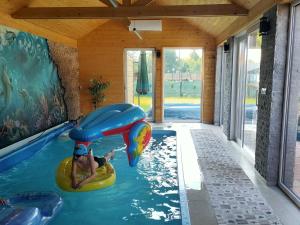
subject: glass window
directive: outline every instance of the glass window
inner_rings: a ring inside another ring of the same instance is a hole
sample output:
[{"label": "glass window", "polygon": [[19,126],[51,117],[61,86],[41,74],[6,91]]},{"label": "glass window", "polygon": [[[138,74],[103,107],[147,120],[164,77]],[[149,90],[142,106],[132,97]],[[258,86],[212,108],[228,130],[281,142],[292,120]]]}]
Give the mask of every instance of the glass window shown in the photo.
[{"label": "glass window", "polygon": [[164,51],[164,76],[163,74],[164,82],[164,120],[200,120],[201,116],[201,99],[202,83],[201,79],[203,55],[202,49],[198,48],[189,49],[185,48],[166,48]]},{"label": "glass window", "polygon": [[153,54],[154,56],[153,50],[144,50],[126,50],[126,94],[126,101],[138,105],[145,110],[148,120],[153,120],[153,76],[154,67],[153,60]]},{"label": "glass window", "polygon": [[244,126],[243,133],[244,131],[243,138],[243,143],[245,147],[248,147],[251,151],[255,152],[256,144],[257,115],[257,109],[258,111],[257,105],[259,85],[260,68],[261,54],[261,44],[262,40],[259,34],[258,29],[248,34],[247,58],[246,80],[245,91],[245,96],[244,101],[245,105],[244,110]]},{"label": "glass window", "polygon": [[290,42],[292,45],[291,47],[292,51],[290,53],[290,63],[287,85],[286,84],[287,90],[287,107],[284,114],[286,117],[284,123],[284,139],[282,163],[281,174],[281,178],[280,183],[288,193],[296,202],[300,207],[300,88],[299,90],[300,84],[300,5],[293,7],[295,13],[292,15],[294,18],[294,27],[291,29],[292,39]]}]

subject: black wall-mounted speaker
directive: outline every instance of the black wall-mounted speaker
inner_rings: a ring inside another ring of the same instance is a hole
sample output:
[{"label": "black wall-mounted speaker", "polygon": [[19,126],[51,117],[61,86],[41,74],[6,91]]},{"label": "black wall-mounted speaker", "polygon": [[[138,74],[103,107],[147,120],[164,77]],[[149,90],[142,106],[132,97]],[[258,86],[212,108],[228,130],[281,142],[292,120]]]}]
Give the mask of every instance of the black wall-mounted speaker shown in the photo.
[{"label": "black wall-mounted speaker", "polygon": [[260,18],[259,34],[260,36],[265,35],[267,35],[270,30],[270,22],[268,18],[269,17],[264,17]]},{"label": "black wall-mounted speaker", "polygon": [[224,53],[226,53],[230,52],[230,44],[227,42],[225,42],[224,45]]},{"label": "black wall-mounted speaker", "polygon": [[161,51],[160,50],[156,50],[156,57],[159,58],[161,57]]}]

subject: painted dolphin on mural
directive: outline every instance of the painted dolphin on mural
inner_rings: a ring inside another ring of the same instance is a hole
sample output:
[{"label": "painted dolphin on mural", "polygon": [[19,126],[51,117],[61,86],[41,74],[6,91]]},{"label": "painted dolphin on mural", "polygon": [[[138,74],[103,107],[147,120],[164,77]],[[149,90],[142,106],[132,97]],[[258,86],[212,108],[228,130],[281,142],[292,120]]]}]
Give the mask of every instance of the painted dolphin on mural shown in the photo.
[{"label": "painted dolphin on mural", "polygon": [[14,32],[10,31],[6,31],[5,35],[4,36],[8,44],[10,45],[14,42],[16,38],[16,34]]},{"label": "painted dolphin on mural", "polygon": [[2,85],[2,92],[0,92],[0,96],[2,96],[4,97],[5,105],[6,106],[8,105],[10,100],[11,94],[13,90],[13,88],[11,80],[8,75],[7,72],[8,71],[4,68],[2,71],[1,79]]},{"label": "painted dolphin on mural", "polygon": [[30,98],[29,94],[27,90],[23,88],[24,89],[19,89],[18,91],[20,96],[23,98],[24,106],[24,107],[28,107],[30,103]]}]

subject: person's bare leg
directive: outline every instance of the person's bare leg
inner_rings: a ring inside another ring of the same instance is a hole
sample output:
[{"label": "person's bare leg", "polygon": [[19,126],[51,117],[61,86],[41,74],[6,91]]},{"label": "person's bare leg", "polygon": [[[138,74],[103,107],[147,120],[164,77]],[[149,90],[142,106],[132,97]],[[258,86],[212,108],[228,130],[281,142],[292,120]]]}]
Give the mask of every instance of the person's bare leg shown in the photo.
[{"label": "person's bare leg", "polygon": [[114,150],[111,150],[111,151],[105,154],[104,157],[105,158],[107,162],[113,159],[115,154]]}]

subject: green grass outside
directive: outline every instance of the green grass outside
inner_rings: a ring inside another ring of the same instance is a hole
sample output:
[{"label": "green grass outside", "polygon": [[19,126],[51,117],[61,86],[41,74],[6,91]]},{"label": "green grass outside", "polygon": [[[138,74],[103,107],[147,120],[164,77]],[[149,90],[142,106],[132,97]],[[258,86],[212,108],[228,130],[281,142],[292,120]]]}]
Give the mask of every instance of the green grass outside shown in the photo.
[{"label": "green grass outside", "polygon": [[[164,83],[164,103],[167,104],[173,103],[184,104],[184,103],[191,104],[200,104],[201,82],[200,80],[195,80],[191,81],[187,80],[183,80],[182,82],[169,80],[165,80]],[[140,106],[146,111],[147,111],[151,108],[152,102],[152,96],[151,98],[152,93],[147,94],[149,95],[144,95],[140,96]],[[138,97],[136,94],[134,97],[134,104],[138,104]],[[150,81],[149,87],[150,91],[152,88],[152,84]],[[181,98],[180,93],[180,89],[181,91],[182,96],[183,95]],[[134,83],[134,87],[136,87],[136,83]]]},{"label": "green grass outside", "polygon": [[245,104],[251,104],[255,105],[256,103],[256,99],[254,98],[246,98]]},{"label": "green grass outside", "polygon": [[[168,97],[164,98],[164,103],[179,103],[179,104],[183,103],[196,104],[200,104],[199,98],[191,97]],[[140,96],[140,106],[146,111],[147,111],[151,108],[152,100],[151,96]],[[135,96],[134,99],[134,104],[138,105],[138,96]]]},{"label": "green grass outside", "polygon": [[[196,104],[200,104],[201,100],[199,103],[199,98],[191,97],[167,97],[164,99],[164,103],[183,103]],[[140,96],[140,106],[146,111],[147,111],[151,108],[152,100],[151,96]],[[256,99],[254,98],[247,98],[246,100],[246,104],[256,104]],[[134,104],[138,105],[138,96],[135,96],[134,99]]]},{"label": "green grass outside", "polygon": [[[151,108],[152,102],[152,97],[150,96],[140,96],[140,107],[144,109],[145,112],[146,110],[146,112]],[[134,96],[134,104],[138,105],[138,96]]]}]

